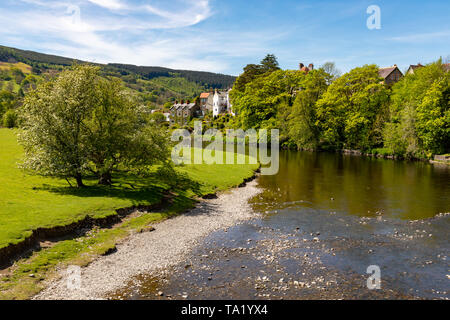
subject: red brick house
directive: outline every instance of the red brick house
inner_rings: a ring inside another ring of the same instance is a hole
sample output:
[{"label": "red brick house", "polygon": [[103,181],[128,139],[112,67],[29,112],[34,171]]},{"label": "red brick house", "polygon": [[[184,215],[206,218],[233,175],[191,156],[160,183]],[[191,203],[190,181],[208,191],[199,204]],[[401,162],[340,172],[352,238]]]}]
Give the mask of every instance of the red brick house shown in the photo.
[{"label": "red brick house", "polygon": [[308,72],[313,70],[314,69],[314,65],[312,63],[307,66],[306,66],[302,63],[300,63],[299,66],[300,71],[304,71],[307,75]]}]

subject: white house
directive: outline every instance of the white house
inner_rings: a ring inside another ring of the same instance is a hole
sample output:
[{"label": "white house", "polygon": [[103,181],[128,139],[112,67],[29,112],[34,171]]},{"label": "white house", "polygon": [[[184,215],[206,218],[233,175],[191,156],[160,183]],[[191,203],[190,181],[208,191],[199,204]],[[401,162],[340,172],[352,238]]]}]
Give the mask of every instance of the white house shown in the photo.
[{"label": "white house", "polygon": [[217,116],[221,114],[228,113],[230,113],[234,115],[232,112],[232,106],[230,102],[229,92],[230,94],[231,89],[230,89],[226,91],[219,91],[216,89],[214,94],[213,101],[213,116]]},{"label": "white house", "polygon": [[163,113],[163,114],[165,117],[166,118],[166,122],[170,122],[171,120],[170,116],[172,115],[169,113]]}]

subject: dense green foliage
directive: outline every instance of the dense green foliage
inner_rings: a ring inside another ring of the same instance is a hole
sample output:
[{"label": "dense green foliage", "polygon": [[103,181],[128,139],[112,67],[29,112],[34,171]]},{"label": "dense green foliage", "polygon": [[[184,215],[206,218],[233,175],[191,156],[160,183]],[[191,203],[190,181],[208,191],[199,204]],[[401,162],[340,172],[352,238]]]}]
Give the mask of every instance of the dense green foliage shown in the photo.
[{"label": "dense green foliage", "polygon": [[277,59],[274,55],[269,54],[258,64],[249,64],[244,68],[244,72],[237,78],[233,88],[235,92],[244,92],[246,84],[252,81],[259,76],[268,73],[279,70],[279,67]]},{"label": "dense green foliage", "polygon": [[16,110],[11,109],[7,111],[6,111],[4,115],[3,116],[3,126],[7,128],[12,128],[16,127],[17,121],[17,115],[15,111]]},{"label": "dense green foliage", "polygon": [[160,67],[151,67],[130,65],[118,64],[109,64],[109,66],[116,68],[122,72],[127,71],[131,73],[137,74],[148,80],[160,77],[180,77],[206,88],[212,88],[225,89],[232,86],[236,78],[232,76],[208,72],[181,70],[176,70]]},{"label": "dense green foliage", "polygon": [[[232,127],[249,128],[279,128],[282,146],[309,150],[324,149],[329,150],[356,149],[370,153],[382,150],[384,154],[408,157],[427,158],[434,154],[450,152],[450,134],[449,81],[450,73],[446,72],[440,61],[416,70],[415,74],[406,76],[392,87],[385,85],[379,75],[377,66],[371,65],[356,68],[341,76],[333,63],[326,63],[320,68],[309,72],[289,70],[279,70],[276,62],[273,68],[264,68],[264,60],[259,65],[249,64],[235,82],[231,95],[233,110],[237,113],[237,117],[225,125]],[[268,56],[265,60],[276,61],[276,57]]]},{"label": "dense green foliage", "polygon": [[11,110],[15,108],[17,104],[17,99],[15,94],[9,91],[5,90],[1,91],[0,92],[0,118],[2,118],[5,113],[9,110]]},{"label": "dense green foliage", "polygon": [[246,84],[244,91],[232,90],[232,96],[234,109],[238,115],[236,124],[243,129],[254,128],[256,129],[261,128],[277,127],[277,117],[280,106],[285,105],[291,106],[294,99],[293,95],[295,90],[300,87],[301,83],[305,76],[301,71],[280,70],[271,72],[267,72],[258,76],[253,80]]},{"label": "dense green foliage", "polygon": [[386,116],[389,96],[386,88],[378,74],[378,68],[374,65],[356,68],[345,74],[332,83],[322,97],[318,100],[316,105],[317,109],[318,125],[322,134],[322,143],[326,146],[342,149],[342,148],[368,150],[371,148],[379,146],[382,142],[381,136],[382,128]]},{"label": "dense green foliage", "polygon": [[445,72],[440,61],[423,68],[416,69],[415,73],[406,77],[392,88],[392,93],[390,109],[390,121],[386,126],[384,132],[385,145],[396,154],[412,157],[426,157],[433,154],[448,153],[450,149],[450,72]]},{"label": "dense green foliage", "polygon": [[297,93],[292,109],[285,108],[280,122],[285,124],[284,130],[293,143],[299,148],[311,150],[315,149],[319,146],[321,129],[318,123],[318,117],[316,107],[316,103],[327,90],[327,84],[331,80],[329,74],[322,69],[309,72],[302,80],[300,89]]}]

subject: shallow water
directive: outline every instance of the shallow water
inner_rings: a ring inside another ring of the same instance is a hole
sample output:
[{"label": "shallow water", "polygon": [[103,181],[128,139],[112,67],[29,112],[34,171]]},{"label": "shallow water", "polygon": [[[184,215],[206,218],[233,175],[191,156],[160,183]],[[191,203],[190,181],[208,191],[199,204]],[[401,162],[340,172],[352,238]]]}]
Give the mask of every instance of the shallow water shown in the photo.
[{"label": "shallow water", "polygon": [[[277,176],[262,176],[257,181],[263,192],[249,202],[259,217],[229,229],[212,233],[194,251],[190,260],[169,270],[154,275],[142,275],[131,282],[123,289],[113,294],[111,298],[140,299],[323,299],[375,299],[450,298],[450,266],[448,262],[450,215],[437,215],[450,211],[450,171],[448,167],[437,167],[426,163],[394,161],[333,154],[298,152],[281,152],[280,171]],[[369,265],[378,265],[381,270],[381,290],[368,290],[366,283],[369,276],[366,272]]]},{"label": "shallow water", "polygon": [[424,162],[418,162],[398,161],[328,153],[293,152],[287,151],[280,154],[280,169],[278,174],[274,176],[262,176],[258,183],[264,188],[263,199],[254,199],[255,209],[259,211],[283,208],[290,208],[295,209],[300,206],[326,210],[338,211],[348,214],[360,216],[375,216],[377,211],[388,217],[414,220],[432,217],[437,214],[450,211],[450,166],[437,166]]}]

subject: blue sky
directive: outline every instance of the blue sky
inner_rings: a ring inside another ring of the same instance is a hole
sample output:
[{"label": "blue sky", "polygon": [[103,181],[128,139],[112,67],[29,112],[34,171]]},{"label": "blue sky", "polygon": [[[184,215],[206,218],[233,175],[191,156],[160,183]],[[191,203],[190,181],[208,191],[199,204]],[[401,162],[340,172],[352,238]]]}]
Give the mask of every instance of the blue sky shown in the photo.
[{"label": "blue sky", "polygon": [[[112,62],[209,71],[238,75],[246,64],[259,62],[267,53],[276,54],[283,69],[296,69],[299,62],[312,63],[318,66],[327,61],[334,61],[340,70],[347,71],[354,67],[369,63],[385,66],[396,64],[403,70],[410,64],[431,62],[441,56],[445,58],[450,55],[450,1],[421,0],[377,1],[373,0],[311,1],[293,0],[279,1],[249,0],[245,1],[237,0],[1,0],[0,5],[0,44],[14,47],[104,63]],[[369,30],[365,24],[369,15],[366,11],[370,5],[378,5],[381,10],[381,30]]]}]

